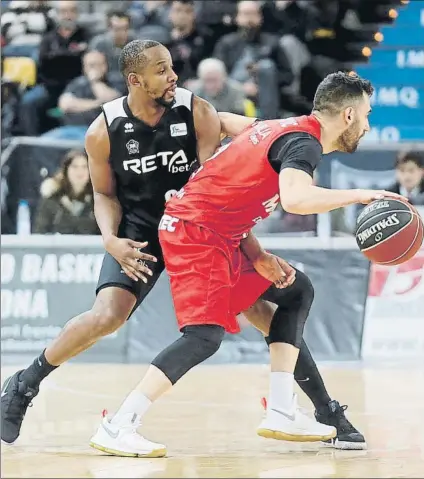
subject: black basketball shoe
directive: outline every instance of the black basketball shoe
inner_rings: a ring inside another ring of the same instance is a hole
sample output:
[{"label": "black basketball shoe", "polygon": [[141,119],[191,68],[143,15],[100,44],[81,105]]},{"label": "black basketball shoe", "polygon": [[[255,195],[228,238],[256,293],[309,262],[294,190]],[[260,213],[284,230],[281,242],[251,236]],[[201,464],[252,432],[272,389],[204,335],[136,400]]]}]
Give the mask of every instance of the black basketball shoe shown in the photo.
[{"label": "black basketball shoe", "polygon": [[331,400],[325,408],[315,411],[315,417],[318,422],[328,425],[334,426],[337,430],[337,436],[334,438],[324,442],[325,445],[338,449],[353,450],[364,450],[368,448],[364,437],[350,422],[345,415],[346,405],[341,406],[336,400]]},{"label": "black basketball shoe", "polygon": [[28,407],[32,405],[31,401],[38,393],[40,389],[30,387],[25,383],[19,379],[22,370],[9,377],[4,383],[1,392],[1,440],[9,444],[13,444],[19,436],[22,422]]}]

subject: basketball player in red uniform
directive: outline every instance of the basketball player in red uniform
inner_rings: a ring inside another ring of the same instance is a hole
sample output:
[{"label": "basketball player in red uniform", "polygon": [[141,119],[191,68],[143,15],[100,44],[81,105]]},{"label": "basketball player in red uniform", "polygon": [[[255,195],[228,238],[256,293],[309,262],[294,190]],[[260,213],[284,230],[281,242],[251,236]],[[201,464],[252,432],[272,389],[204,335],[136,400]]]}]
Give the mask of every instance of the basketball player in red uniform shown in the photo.
[{"label": "basketball player in red uniform", "polygon": [[[235,333],[240,330],[235,316],[256,302],[260,296],[278,305],[271,323],[268,340],[271,362],[270,390],[266,415],[258,429],[258,434],[264,437],[296,441],[317,441],[327,433],[329,439],[335,436],[335,430],[314,421],[300,412],[297,408],[293,376],[305,323],[313,300],[313,288],[307,276],[297,270],[295,283],[284,289],[279,289],[267,279],[269,271],[264,265],[270,255],[264,251],[251,232],[256,223],[265,218],[281,203],[286,211],[297,214],[317,214],[355,203],[365,204],[384,196],[400,197],[384,191],[366,190],[330,190],[313,186],[312,175],[323,154],[336,151],[355,152],[360,139],[369,129],[370,97],[373,89],[368,81],[339,72],[328,76],[318,87],[312,114],[296,118],[255,122],[229,144],[223,147],[200,167],[187,184],[168,203],[159,227],[159,236],[170,281],[177,319],[182,336],[157,356],[137,389],[145,405],[137,410],[141,418],[152,403],[181,378],[190,369],[213,355],[219,348],[225,332]],[[136,447],[136,430],[127,436],[127,447]],[[104,437],[94,435],[92,443],[100,445]],[[114,428],[114,435],[124,438],[125,431]]]}]

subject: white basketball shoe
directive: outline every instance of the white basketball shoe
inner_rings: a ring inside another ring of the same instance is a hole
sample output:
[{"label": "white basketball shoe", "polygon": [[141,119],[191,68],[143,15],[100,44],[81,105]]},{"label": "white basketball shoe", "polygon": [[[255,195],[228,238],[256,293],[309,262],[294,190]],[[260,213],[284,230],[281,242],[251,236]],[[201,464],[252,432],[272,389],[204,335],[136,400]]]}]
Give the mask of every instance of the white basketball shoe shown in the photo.
[{"label": "white basketball shoe", "polygon": [[336,428],[319,423],[302,412],[297,405],[297,397],[294,393],[292,404],[290,410],[280,410],[267,407],[265,416],[257,430],[257,434],[262,437],[288,441],[301,442],[306,442],[325,441],[334,438],[337,434]]},{"label": "white basketball shoe", "polygon": [[162,457],[166,456],[166,448],[164,445],[155,443],[148,440],[138,433],[137,429],[140,425],[140,417],[135,414],[125,414],[119,422],[112,424],[109,420],[104,412],[102,421],[96,433],[91,439],[89,445],[94,448],[112,455],[128,457],[143,457],[147,458]]}]

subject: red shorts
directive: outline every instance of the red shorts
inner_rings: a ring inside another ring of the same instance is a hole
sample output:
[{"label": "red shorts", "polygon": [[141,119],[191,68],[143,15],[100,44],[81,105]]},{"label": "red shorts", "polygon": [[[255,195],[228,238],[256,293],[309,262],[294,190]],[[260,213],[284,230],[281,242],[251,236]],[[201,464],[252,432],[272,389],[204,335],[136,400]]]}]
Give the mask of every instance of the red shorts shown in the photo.
[{"label": "red shorts", "polygon": [[245,255],[228,240],[209,230],[189,222],[174,219],[170,228],[166,230],[159,228],[159,237],[170,282],[174,305],[179,328],[190,325],[213,324],[223,326],[228,333],[236,333],[240,331],[236,315],[247,309],[273,284],[261,276],[255,271],[252,264]]}]

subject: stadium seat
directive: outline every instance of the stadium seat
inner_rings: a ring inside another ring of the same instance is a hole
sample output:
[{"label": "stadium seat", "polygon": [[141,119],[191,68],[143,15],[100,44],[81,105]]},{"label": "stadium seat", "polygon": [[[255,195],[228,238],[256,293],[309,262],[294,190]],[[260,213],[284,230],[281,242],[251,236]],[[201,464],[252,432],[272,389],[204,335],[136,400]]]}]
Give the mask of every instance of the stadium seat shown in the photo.
[{"label": "stadium seat", "polygon": [[3,65],[3,77],[9,81],[13,81],[22,85],[23,86],[31,86],[35,85],[36,81],[36,76],[37,72],[36,68],[36,64],[33,59],[26,57],[5,57]]}]

